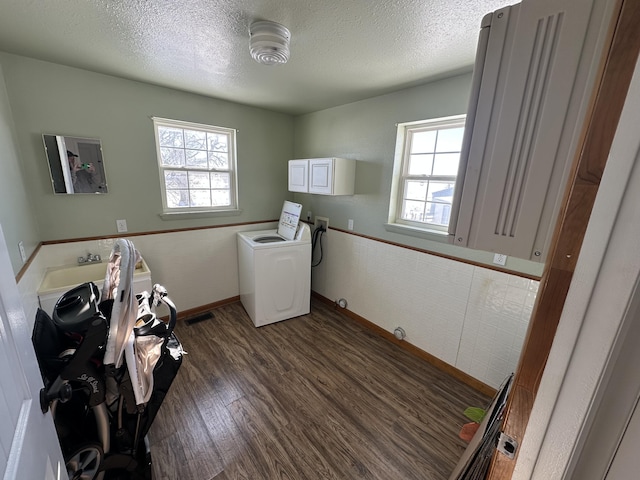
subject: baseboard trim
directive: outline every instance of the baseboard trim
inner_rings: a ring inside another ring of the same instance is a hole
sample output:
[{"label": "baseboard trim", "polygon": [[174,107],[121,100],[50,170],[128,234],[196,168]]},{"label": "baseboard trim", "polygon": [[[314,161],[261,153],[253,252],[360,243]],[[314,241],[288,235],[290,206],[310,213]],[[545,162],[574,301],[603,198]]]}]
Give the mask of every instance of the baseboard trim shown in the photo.
[{"label": "baseboard trim", "polygon": [[428,362],[440,370],[448,374],[487,396],[492,397],[497,393],[495,389],[462,371],[404,340],[398,340],[392,333],[387,331],[363,317],[347,309],[337,307],[335,301],[329,299],[314,291],[310,292],[314,298],[328,305],[336,307],[341,313],[382,337],[395,344],[412,354]]},{"label": "baseboard trim", "polygon": [[186,310],[182,311],[178,313],[178,320],[185,320],[189,318],[212,310],[228,304],[235,303],[240,301],[240,296],[235,296],[204,305]]}]

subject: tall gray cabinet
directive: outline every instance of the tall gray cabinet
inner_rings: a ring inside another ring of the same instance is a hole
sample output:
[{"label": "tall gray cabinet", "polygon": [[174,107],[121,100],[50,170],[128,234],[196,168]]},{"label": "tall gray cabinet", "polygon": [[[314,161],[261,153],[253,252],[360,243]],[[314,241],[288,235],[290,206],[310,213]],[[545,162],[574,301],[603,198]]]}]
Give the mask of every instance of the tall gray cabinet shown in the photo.
[{"label": "tall gray cabinet", "polygon": [[545,260],[569,175],[591,99],[615,2],[604,0],[526,0],[519,4],[501,9],[486,16],[482,24],[459,175],[459,187],[453,204],[456,215],[450,226],[454,244],[539,261]]}]

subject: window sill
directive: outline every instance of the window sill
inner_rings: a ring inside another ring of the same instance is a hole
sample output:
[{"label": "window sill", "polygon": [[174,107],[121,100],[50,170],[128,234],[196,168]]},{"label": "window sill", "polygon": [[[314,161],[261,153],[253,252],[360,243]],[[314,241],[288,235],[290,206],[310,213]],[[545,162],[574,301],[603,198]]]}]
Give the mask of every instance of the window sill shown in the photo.
[{"label": "window sill", "polygon": [[447,232],[418,228],[400,224],[392,223],[387,223],[383,225],[387,231],[396,233],[443,243],[453,244],[453,236]]},{"label": "window sill", "polygon": [[167,212],[159,214],[160,218],[163,220],[180,220],[192,218],[196,219],[199,218],[210,218],[219,217],[236,216],[242,214],[242,209],[232,209],[228,210],[202,211],[193,211]]}]

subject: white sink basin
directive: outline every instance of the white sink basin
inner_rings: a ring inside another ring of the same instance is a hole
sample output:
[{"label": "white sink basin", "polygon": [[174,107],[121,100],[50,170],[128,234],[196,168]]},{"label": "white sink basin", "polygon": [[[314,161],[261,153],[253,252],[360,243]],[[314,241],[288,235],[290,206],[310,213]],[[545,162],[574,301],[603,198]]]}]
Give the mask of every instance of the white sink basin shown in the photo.
[{"label": "white sink basin", "polygon": [[[107,268],[107,262],[79,266],[71,265],[48,268],[37,292],[41,308],[50,314],[60,296],[75,287],[86,282],[94,282],[101,291]],[[133,285],[133,290],[135,294],[145,291],[151,291],[152,286],[151,281],[151,274],[148,266],[143,259],[138,265],[134,272]]]},{"label": "white sink basin", "polygon": [[[44,277],[38,290],[39,295],[61,290],[67,291],[80,284],[91,281],[97,284],[102,284],[105,277],[107,266],[107,262],[95,263],[90,265],[53,267],[46,270]],[[146,262],[143,259],[139,264],[134,273],[134,279],[139,276],[151,274]]]},{"label": "white sink basin", "polygon": [[80,284],[91,281],[94,282],[102,282],[105,278],[107,263],[96,263],[94,264],[79,266],[71,266],[55,267],[47,269],[37,294],[44,294],[62,289],[68,290]]}]

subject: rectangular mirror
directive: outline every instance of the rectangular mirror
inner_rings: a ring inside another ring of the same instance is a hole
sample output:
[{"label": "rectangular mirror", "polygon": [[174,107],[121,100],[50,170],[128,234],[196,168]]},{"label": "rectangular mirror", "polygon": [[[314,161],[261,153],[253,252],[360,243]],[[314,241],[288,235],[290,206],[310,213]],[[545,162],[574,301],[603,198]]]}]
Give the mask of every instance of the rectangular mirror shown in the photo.
[{"label": "rectangular mirror", "polygon": [[100,194],[107,193],[107,186],[102,152],[101,141],[97,139],[43,134],[43,139],[48,162],[51,180],[55,194]]}]

